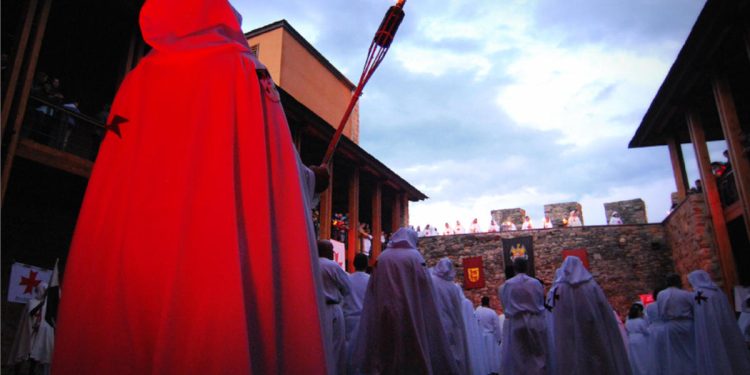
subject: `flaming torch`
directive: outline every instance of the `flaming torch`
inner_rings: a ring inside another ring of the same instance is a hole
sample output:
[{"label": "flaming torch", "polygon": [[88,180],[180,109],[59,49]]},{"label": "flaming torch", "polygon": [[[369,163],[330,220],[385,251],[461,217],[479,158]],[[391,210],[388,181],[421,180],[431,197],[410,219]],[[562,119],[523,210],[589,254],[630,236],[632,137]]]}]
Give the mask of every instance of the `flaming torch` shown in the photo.
[{"label": "flaming torch", "polygon": [[389,8],[378,29],[369,48],[368,55],[358,84],[351,98],[347,108],[332,139],[329,144],[321,165],[327,167],[331,161],[334,152],[353,109],[359,98],[364,87],[371,77],[385,56],[405,15],[403,8],[406,0],[398,0],[397,4]]}]

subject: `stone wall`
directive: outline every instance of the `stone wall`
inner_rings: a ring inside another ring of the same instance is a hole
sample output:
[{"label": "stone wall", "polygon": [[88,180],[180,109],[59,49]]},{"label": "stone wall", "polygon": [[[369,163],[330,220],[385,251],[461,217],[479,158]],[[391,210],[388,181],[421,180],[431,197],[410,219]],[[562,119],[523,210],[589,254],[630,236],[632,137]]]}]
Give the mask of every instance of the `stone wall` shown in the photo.
[{"label": "stone wall", "polygon": [[645,203],[642,199],[633,199],[629,200],[606,203],[604,204],[605,214],[605,220],[608,224],[614,210],[618,212],[624,224],[644,224],[648,223],[647,219]]},{"label": "stone wall", "polygon": [[526,214],[525,210],[520,208],[514,208],[510,209],[491,210],[491,216],[497,225],[501,225],[507,218],[520,229],[524,221]]},{"label": "stone wall", "polygon": [[650,293],[656,284],[662,280],[666,274],[673,271],[674,267],[670,257],[672,253],[665,238],[664,227],[660,224],[644,225],[592,226],[569,228],[539,229],[522,231],[427,237],[420,238],[419,247],[429,266],[433,266],[443,257],[450,257],[456,266],[458,283],[463,285],[462,257],[483,256],[486,286],[480,289],[464,290],[465,294],[475,305],[479,304],[482,296],[490,296],[492,308],[500,310],[497,288],[505,281],[502,247],[502,239],[531,235],[533,240],[536,276],[544,282],[546,291],[551,285],[555,270],[562,264],[562,250],[583,248],[587,250],[591,272],[608,297],[610,302],[621,315],[626,313],[632,303],[637,300],[639,294]]},{"label": "stone wall", "polygon": [[548,204],[544,206],[544,210],[545,216],[549,217],[552,223],[555,227],[559,227],[563,226],[563,219],[567,220],[571,211],[575,209],[578,211],[578,215],[581,221],[581,223],[585,224],[584,217],[581,205],[577,202],[568,202],[564,203]]},{"label": "stone wall", "polygon": [[667,243],[672,252],[676,272],[682,276],[683,283],[687,288],[687,273],[697,269],[702,269],[709,273],[718,285],[723,285],[723,279],[714,241],[711,220],[705,204],[703,194],[691,194],[677,206],[664,221]]}]

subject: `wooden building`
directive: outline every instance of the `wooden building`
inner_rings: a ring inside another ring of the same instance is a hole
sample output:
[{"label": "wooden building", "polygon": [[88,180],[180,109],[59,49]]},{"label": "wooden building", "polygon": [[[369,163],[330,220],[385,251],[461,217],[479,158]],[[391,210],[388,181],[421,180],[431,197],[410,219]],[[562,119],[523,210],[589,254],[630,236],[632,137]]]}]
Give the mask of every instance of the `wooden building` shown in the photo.
[{"label": "wooden building", "polygon": [[[686,41],[630,143],[629,148],[668,146],[676,184],[678,206],[704,204],[696,210],[706,210],[713,237],[712,249],[718,262],[719,271],[714,274],[729,292],[734,285],[750,285],[750,169],[750,0],[708,0],[693,27]],[[689,189],[682,152],[682,144],[690,144],[695,153],[702,183],[702,199],[686,199]],[[713,174],[707,141],[725,140],[731,169],[719,176]]]}]

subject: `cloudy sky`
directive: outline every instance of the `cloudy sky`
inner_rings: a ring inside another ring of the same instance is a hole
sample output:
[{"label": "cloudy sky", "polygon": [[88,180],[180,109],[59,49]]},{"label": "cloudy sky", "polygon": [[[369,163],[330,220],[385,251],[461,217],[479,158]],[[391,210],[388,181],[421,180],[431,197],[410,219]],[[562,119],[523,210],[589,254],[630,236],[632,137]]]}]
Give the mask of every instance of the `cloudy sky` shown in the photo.
[{"label": "cloudy sky", "polygon": [[[431,198],[409,206],[412,225],[470,222],[475,216],[486,229],[492,209],[523,208],[536,224],[542,223],[544,204],[574,201],[581,202],[586,224],[606,224],[603,203],[638,198],[645,200],[649,222],[661,222],[670,206],[670,193],[676,190],[666,147],[627,149],[627,145],[706,1],[702,0],[408,0],[405,7],[406,15],[387,57],[368,84],[360,101],[360,145]],[[357,83],[370,42],[384,14],[396,0],[289,0],[281,1],[231,0],[242,14],[245,32],[284,18],[353,82]],[[690,145],[683,145],[690,182],[698,178],[695,159]],[[723,143],[710,144],[712,159],[722,161]]]}]

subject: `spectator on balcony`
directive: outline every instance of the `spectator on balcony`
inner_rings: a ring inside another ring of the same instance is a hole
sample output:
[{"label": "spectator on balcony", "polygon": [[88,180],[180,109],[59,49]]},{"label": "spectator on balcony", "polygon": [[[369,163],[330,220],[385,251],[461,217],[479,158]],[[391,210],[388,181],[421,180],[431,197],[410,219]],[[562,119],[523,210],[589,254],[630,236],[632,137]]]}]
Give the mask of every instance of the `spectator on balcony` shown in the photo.
[{"label": "spectator on balcony", "polygon": [[732,171],[732,167],[731,162],[729,156],[728,150],[724,150],[723,153],[724,158],[725,156],[726,161],[724,164],[724,175]]},{"label": "spectator on balcony", "polygon": [[369,227],[367,223],[361,223],[359,227],[359,236],[361,240],[361,252],[368,256],[370,255],[370,251],[372,243],[372,235],[370,234]]},{"label": "spectator on balcony", "polygon": [[422,235],[424,237],[428,237],[433,235],[431,226],[429,225],[431,224],[427,224],[424,229]]},{"label": "spectator on balcony", "polygon": [[700,179],[696,179],[698,180],[695,180],[695,186],[690,189],[689,188],[688,194],[697,194],[702,193],[702,184]]},{"label": "spectator on balcony", "polygon": [[[66,150],[67,149],[71,134],[78,124],[75,116],[67,113],[63,112],[61,118],[60,127],[59,125],[56,140],[57,144],[56,147],[62,150]],[[80,114],[79,105],[79,101],[74,99],[62,105],[64,109],[73,113]]]}]

